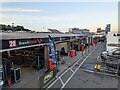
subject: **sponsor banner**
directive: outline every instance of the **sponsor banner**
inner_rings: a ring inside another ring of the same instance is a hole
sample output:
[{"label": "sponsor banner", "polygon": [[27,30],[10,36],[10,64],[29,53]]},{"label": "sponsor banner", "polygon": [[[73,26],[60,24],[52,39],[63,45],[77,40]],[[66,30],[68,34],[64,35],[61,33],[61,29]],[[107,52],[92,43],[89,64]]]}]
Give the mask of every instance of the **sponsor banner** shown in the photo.
[{"label": "sponsor banner", "polygon": [[55,44],[53,39],[49,34],[49,38],[50,48],[50,55],[52,59],[52,62],[55,63],[56,63],[56,55]]},{"label": "sponsor banner", "polygon": [[33,45],[37,44],[48,43],[49,41],[50,40],[44,38],[42,39],[23,39],[9,40],[2,40],[2,49],[7,49],[20,47]]},{"label": "sponsor banner", "polygon": [[41,76],[38,78],[38,87],[36,88],[42,88],[53,79],[54,79],[57,73],[57,69],[55,67],[54,69],[46,72]]},{"label": "sponsor banner", "polygon": [[53,70],[49,71],[44,74],[44,79],[43,83],[46,84],[47,83],[56,76],[57,72],[56,70],[58,69],[54,68]]},{"label": "sponsor banner", "polygon": [[[21,47],[33,45],[40,44],[49,43],[48,46],[50,44],[49,39],[50,38],[31,38],[27,39],[14,39],[4,40],[0,40],[2,42],[1,45],[0,51],[2,49],[7,49]],[[73,36],[71,37],[56,37],[54,38],[54,42],[61,41],[69,41],[73,39],[77,39],[76,38],[77,37]],[[78,38],[84,37],[82,36],[78,37],[77,38]],[[51,41],[51,43],[52,43],[52,42]],[[53,49],[53,51],[54,51],[54,50]]]},{"label": "sponsor banner", "polygon": [[26,45],[24,46],[28,45],[39,44],[43,43],[42,42],[42,39],[35,39],[33,40],[24,40],[18,41],[18,46],[23,46]]},{"label": "sponsor banner", "polygon": [[46,75],[45,73],[44,80],[44,84],[48,82],[49,80],[53,78],[54,73],[55,72],[52,71],[48,72]]}]

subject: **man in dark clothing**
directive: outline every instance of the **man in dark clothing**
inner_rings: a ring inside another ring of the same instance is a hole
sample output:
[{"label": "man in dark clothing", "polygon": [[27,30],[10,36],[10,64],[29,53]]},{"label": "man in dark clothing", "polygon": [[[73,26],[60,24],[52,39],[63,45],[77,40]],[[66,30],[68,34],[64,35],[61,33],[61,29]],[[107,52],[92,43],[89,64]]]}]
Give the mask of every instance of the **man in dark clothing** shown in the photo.
[{"label": "man in dark clothing", "polygon": [[60,54],[63,55],[65,55],[65,48],[63,47],[62,46]]},{"label": "man in dark clothing", "polygon": [[9,87],[11,84],[11,73],[12,63],[9,59],[6,63],[6,72],[8,84]]}]

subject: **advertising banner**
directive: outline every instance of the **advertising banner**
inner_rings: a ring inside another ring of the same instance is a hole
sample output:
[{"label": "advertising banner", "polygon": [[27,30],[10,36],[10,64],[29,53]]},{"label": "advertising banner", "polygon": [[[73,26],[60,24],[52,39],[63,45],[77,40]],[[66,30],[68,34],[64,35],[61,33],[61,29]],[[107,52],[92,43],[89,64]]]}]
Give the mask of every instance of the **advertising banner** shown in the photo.
[{"label": "advertising banner", "polygon": [[2,40],[2,48],[0,49],[7,49],[14,48],[27,46],[39,44],[47,43],[50,41],[46,38],[34,38],[32,39],[14,39],[10,40],[12,39],[8,40]]},{"label": "advertising banner", "polygon": [[[52,38],[26,38],[26,39],[7,39],[7,40],[0,40],[1,43],[0,43],[0,46],[1,48],[0,48],[1,51],[2,49],[11,49],[12,48],[24,47],[24,46],[36,45],[36,44],[45,44],[45,43],[48,44],[48,43],[51,43],[51,46],[52,46],[52,43],[55,43],[53,42]],[[67,40],[70,40],[70,37],[64,37],[65,38],[61,37],[61,41],[67,41]],[[54,41],[58,42],[57,41],[60,41],[60,37],[54,37]],[[49,40],[49,39],[51,39]],[[50,41],[51,40],[51,41]],[[53,52],[54,52],[54,51]]]},{"label": "advertising banner", "polygon": [[37,88],[42,88],[53,79],[54,79],[57,73],[57,69],[55,67],[54,69],[46,72],[38,78],[38,84]]},{"label": "advertising banner", "polygon": [[107,34],[108,34],[109,31],[110,33],[111,25],[112,24],[107,24],[105,28],[106,35]]},{"label": "advertising banner", "polygon": [[55,44],[53,38],[49,35],[48,34],[49,38],[50,48],[50,55],[52,59],[52,63],[56,63],[56,55]]}]

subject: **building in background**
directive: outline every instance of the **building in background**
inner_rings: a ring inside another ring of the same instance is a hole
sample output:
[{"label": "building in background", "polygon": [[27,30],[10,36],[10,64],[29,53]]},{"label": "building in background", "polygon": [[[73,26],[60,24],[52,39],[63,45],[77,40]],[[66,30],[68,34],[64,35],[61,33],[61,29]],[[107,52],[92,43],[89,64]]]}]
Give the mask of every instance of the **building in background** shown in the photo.
[{"label": "building in background", "polygon": [[88,34],[89,33],[89,29],[85,29],[73,28],[69,28],[69,33],[78,34]]},{"label": "building in background", "polygon": [[85,29],[73,28],[69,28],[69,32],[65,32],[67,33],[70,34],[68,33],[75,34],[79,34],[87,36],[85,37],[86,41],[86,46],[88,46],[92,43],[93,39],[92,36],[93,38],[94,33],[92,31],[91,33],[89,29]]},{"label": "building in background", "polygon": [[105,37],[106,33],[105,30],[101,29],[101,27],[99,28],[97,28],[97,30],[95,34],[94,33],[94,37],[100,37],[98,38]]},{"label": "building in background", "polygon": [[61,30],[53,29],[48,29],[50,33],[61,34],[63,34],[63,32],[59,31]]}]

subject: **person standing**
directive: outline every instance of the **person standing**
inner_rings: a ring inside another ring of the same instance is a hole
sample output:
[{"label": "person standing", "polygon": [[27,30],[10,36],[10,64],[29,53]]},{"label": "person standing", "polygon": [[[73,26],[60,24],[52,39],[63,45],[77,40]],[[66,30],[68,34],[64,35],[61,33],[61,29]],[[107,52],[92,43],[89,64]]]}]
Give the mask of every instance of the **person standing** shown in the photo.
[{"label": "person standing", "polygon": [[12,63],[9,59],[6,63],[6,72],[8,85],[9,87],[11,84],[11,73]]}]

